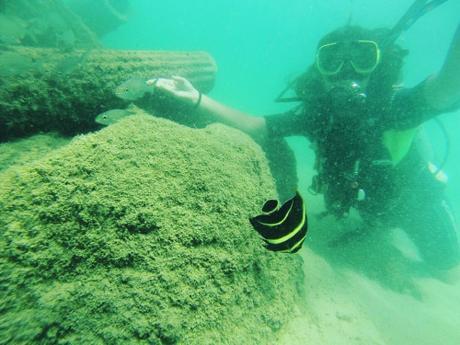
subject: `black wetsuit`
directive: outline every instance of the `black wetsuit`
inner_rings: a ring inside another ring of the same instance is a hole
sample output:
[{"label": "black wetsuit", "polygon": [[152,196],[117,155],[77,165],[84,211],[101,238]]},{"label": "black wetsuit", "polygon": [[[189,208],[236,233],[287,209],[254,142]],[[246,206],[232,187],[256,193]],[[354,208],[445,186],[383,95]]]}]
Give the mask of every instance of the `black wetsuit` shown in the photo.
[{"label": "black wetsuit", "polygon": [[386,227],[402,227],[417,246],[426,263],[434,267],[443,269],[452,267],[459,262],[459,252],[458,233],[455,222],[444,196],[444,183],[438,181],[428,169],[428,162],[421,152],[416,138],[412,143],[408,152],[400,162],[394,164],[387,148],[383,143],[384,133],[390,130],[403,130],[415,128],[425,121],[442,113],[430,107],[424,98],[421,85],[414,88],[395,91],[393,98],[384,106],[380,105],[376,111],[371,106],[364,108],[359,117],[352,117],[339,121],[325,108],[313,108],[305,105],[290,112],[265,117],[270,137],[306,136],[315,148],[317,177],[315,186],[319,192],[323,193],[327,210],[339,217],[348,212],[350,207],[356,207],[364,220],[372,226],[377,223]]}]

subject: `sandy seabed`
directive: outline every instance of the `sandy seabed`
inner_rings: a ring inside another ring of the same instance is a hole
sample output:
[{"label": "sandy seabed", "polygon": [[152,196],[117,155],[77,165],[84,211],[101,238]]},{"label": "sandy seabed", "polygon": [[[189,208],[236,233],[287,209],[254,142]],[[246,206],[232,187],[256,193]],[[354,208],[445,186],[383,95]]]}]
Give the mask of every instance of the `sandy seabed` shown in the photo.
[{"label": "sandy seabed", "polygon": [[373,344],[390,345],[433,345],[438,344],[455,345],[460,343],[460,316],[458,312],[460,304],[460,280],[449,284],[433,279],[421,279],[415,282],[422,295],[422,300],[384,288],[380,284],[352,271],[336,272],[324,259],[305,248],[301,254],[305,262],[305,283],[310,289],[307,302],[309,313],[303,317],[296,318],[286,329],[282,340],[282,344],[367,345]]}]

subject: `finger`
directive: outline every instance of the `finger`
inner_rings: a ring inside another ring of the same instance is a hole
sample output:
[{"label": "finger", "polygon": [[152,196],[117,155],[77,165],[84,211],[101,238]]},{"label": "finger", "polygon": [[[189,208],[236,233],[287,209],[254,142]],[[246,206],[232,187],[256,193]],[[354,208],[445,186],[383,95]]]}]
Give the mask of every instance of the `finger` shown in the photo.
[{"label": "finger", "polygon": [[147,80],[146,83],[148,86],[156,86],[156,85],[159,80],[159,78],[154,78]]},{"label": "finger", "polygon": [[189,82],[186,78],[179,76],[172,76],[172,79],[177,82],[178,85],[183,86],[188,85],[189,83]]},{"label": "finger", "polygon": [[176,82],[171,79],[165,79],[161,78],[157,83],[156,86],[156,90],[157,90],[161,93],[165,93],[175,97],[178,97],[178,91],[179,89]]},{"label": "finger", "polygon": [[178,81],[185,82],[188,80],[184,78],[185,77],[177,76],[172,76],[172,79]]},{"label": "finger", "polygon": [[155,85],[158,88],[166,90],[171,91],[175,88],[175,83],[171,79],[159,78]]}]

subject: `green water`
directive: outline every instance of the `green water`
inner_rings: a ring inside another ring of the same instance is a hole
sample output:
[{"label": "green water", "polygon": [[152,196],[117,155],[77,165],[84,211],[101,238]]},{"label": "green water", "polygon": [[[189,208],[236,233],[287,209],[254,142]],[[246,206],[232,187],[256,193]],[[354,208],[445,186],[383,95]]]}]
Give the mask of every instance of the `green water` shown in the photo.
[{"label": "green water", "polygon": [[[354,210],[346,220],[338,221],[330,217],[316,217],[324,210],[323,197],[309,194],[308,190],[314,171],[315,155],[305,137],[289,137],[288,142],[296,156],[299,189],[307,202],[310,221],[309,234],[302,250],[291,259],[266,256],[252,244],[243,250],[239,261],[229,254],[234,240],[229,234],[222,238],[223,249],[209,250],[217,242],[204,229],[214,218],[187,216],[204,241],[203,251],[211,257],[208,261],[194,250],[193,255],[185,248],[194,242],[181,233],[165,234],[165,243],[154,243],[155,250],[166,251],[168,244],[173,242],[179,256],[187,257],[194,270],[167,264],[168,269],[161,273],[162,263],[152,261],[155,273],[148,277],[133,271],[124,272],[124,261],[129,261],[129,251],[121,244],[126,238],[116,239],[114,247],[100,245],[115,264],[115,276],[124,283],[118,286],[100,263],[107,257],[96,248],[90,249],[96,263],[83,269],[97,268],[80,292],[78,284],[62,272],[62,279],[52,291],[46,282],[37,283],[42,294],[35,305],[31,301],[38,292],[30,290],[14,304],[10,295],[0,310],[0,334],[8,334],[8,339],[0,339],[0,344],[19,344],[11,330],[26,330],[43,319],[57,320],[72,308],[80,308],[94,289],[100,296],[88,298],[96,312],[77,314],[89,335],[100,314],[104,319],[104,306],[110,305],[111,318],[104,321],[104,336],[98,339],[101,344],[123,343],[162,344],[184,344],[186,339],[201,339],[195,344],[258,344],[256,337],[261,334],[260,344],[389,345],[460,345],[460,267],[435,275],[426,272],[417,249],[401,228],[387,229],[389,242],[381,244],[378,233],[332,247],[329,240],[359,225],[359,217]],[[104,48],[125,50],[207,51],[215,60],[218,68],[214,89],[208,94],[214,99],[255,116],[262,116],[287,111],[295,105],[275,103],[274,99],[287,83],[313,63],[318,40],[332,30],[349,23],[369,28],[392,27],[414,1],[410,0],[222,0],[166,1],[132,0],[126,23],[100,37]],[[38,252],[27,265],[49,269],[60,264],[69,255],[52,247],[43,254],[39,248],[46,245],[49,227],[38,243],[26,244],[32,231],[26,227],[34,202],[40,202],[41,195],[27,192],[26,206],[11,196],[30,181],[33,188],[51,194],[46,187],[36,187],[42,169],[68,189],[65,180],[56,171],[60,159],[73,156],[79,146],[92,150],[91,142],[104,147],[108,134],[90,139],[52,156],[50,161],[14,175],[15,171],[2,175],[8,183],[0,192],[10,195],[0,200],[0,206],[14,204],[22,218],[16,222],[13,211],[8,208],[8,235],[2,239],[0,249],[6,253],[15,233],[28,238],[13,248],[24,254],[29,246]],[[410,51],[403,68],[403,86],[413,87],[440,69],[459,21],[460,1],[451,0],[421,19],[399,38],[398,44]],[[449,178],[446,191],[456,217],[460,217],[460,169],[459,110],[439,116],[448,135],[448,140],[433,120],[422,126],[431,144],[434,163],[441,162],[447,149],[450,155],[442,168]],[[40,159],[48,152],[65,145],[71,138],[61,139],[53,134],[49,137],[36,136],[26,140],[2,143],[0,155],[2,169],[14,164],[18,167]],[[145,202],[132,193],[137,184],[130,180],[122,204],[106,198],[107,206],[116,211],[100,214],[95,201],[88,201],[99,217],[111,219],[115,212],[123,213],[123,221],[136,227],[142,220],[125,217],[125,209],[140,208],[142,215],[151,216]],[[35,337],[35,343],[46,344],[62,337],[66,344],[83,344],[93,337],[72,336],[72,321],[66,320],[65,332],[51,321],[49,340]],[[245,202],[243,195],[231,196],[229,171],[222,171],[226,185],[204,186],[189,185],[198,190],[225,190],[213,201],[226,210],[233,210],[234,205],[228,205],[224,196]],[[112,310],[130,308],[129,302],[110,303],[111,296],[136,299],[136,293],[146,301],[145,313],[137,314],[138,308],[125,317]],[[153,284],[159,277],[166,282],[161,293],[179,296],[170,310],[162,309],[165,302],[145,284]],[[129,158],[119,166],[135,174],[136,170],[129,164],[137,159],[147,166],[151,163],[148,157],[140,157],[127,140]],[[193,155],[204,154],[200,145],[193,146],[203,137],[198,136],[193,140],[187,138],[192,154],[181,151],[180,159],[192,159],[189,166],[198,167]],[[229,312],[240,324],[251,323],[239,337],[233,334],[226,340],[224,328],[237,333],[238,328],[219,314]],[[17,275],[21,290],[27,285],[27,274],[10,267],[10,261],[2,273],[2,281],[8,281],[7,274]],[[56,228],[49,238],[59,238],[60,226],[71,234],[78,232],[70,220],[64,226],[58,222],[61,213],[54,211]],[[148,338],[152,321],[147,314],[164,312],[166,323],[156,322],[158,338]],[[173,185],[184,194],[178,205],[197,202],[196,208],[203,207],[188,189]],[[95,166],[85,167],[85,156],[78,156],[76,162],[94,173],[100,181],[113,186]],[[213,295],[214,306],[208,306],[210,315],[193,298],[206,300],[207,292]],[[167,177],[178,173],[166,161],[159,164]],[[58,207],[78,207],[86,202],[70,198]],[[96,230],[96,239],[103,242],[102,228],[94,225],[89,214],[87,222]],[[206,281],[207,273],[225,280],[226,284],[218,285]],[[249,305],[262,315],[240,315],[246,311],[239,303]],[[150,246],[137,238],[142,255],[149,256]],[[200,322],[207,317],[215,321],[206,333]],[[237,184],[236,191],[250,193],[252,185]],[[68,298],[73,301],[52,309],[52,300],[60,301]],[[217,139],[214,154],[220,159],[225,156]],[[232,303],[220,309],[219,293]],[[130,177],[118,175],[116,167],[110,170],[115,181]],[[222,232],[233,224],[217,220]],[[111,152],[113,159],[123,159],[125,153]],[[304,263],[296,276],[288,274],[300,266],[300,257]],[[166,193],[156,197],[161,202],[170,202]],[[126,287],[126,277],[141,285]],[[208,267],[212,262],[238,274],[232,275],[219,266]],[[270,341],[262,336],[271,332],[277,335]],[[133,340],[127,335],[133,328],[138,337]],[[264,304],[266,299],[276,301],[273,308]],[[199,308],[197,320],[192,319],[193,308]],[[245,218],[247,211],[238,209],[235,213]],[[173,228],[176,220],[169,218],[165,222]],[[152,135],[143,145],[156,143]],[[76,174],[70,162],[68,176]],[[194,266],[193,260],[203,260],[203,265]],[[280,298],[299,306],[284,305]],[[230,132],[225,139],[240,138]],[[251,252],[257,254],[257,264],[250,256]],[[14,323],[11,314],[18,315],[19,322]],[[167,144],[175,147],[174,140],[164,140]],[[201,335],[193,338],[194,326]],[[110,160],[105,156],[100,160],[110,165]],[[124,151],[121,138],[117,150]],[[23,259],[11,260],[11,267]],[[117,227],[111,223],[110,229],[116,233]],[[251,326],[261,332],[251,334]],[[123,137],[123,130],[112,135]],[[37,314],[29,317],[28,308]],[[184,304],[191,308],[183,313]],[[104,279],[98,280],[99,269]],[[260,198],[263,193],[259,190],[255,193]],[[46,306],[41,314],[40,303]],[[278,293],[276,287],[285,289]]]},{"label": "green water", "polygon": [[[392,27],[412,3],[412,0],[390,1],[366,0],[290,1],[288,5],[283,1],[238,1],[224,0],[213,2],[201,0],[193,2],[175,1],[167,4],[151,1],[136,1],[130,22],[103,38],[108,47],[128,49],[206,50],[216,59],[219,70],[212,96],[225,103],[256,115],[265,115],[289,110],[291,106],[272,102],[289,81],[312,63],[318,40],[328,32],[347,23],[351,17],[351,23],[371,28]],[[458,21],[456,15],[460,8],[458,1],[450,1],[419,20],[409,31],[402,35],[399,41],[403,47],[411,50],[403,71],[405,86],[414,86],[439,69],[443,62]],[[460,190],[460,180],[455,176],[460,176],[459,164],[450,158],[445,167],[451,176],[451,190]],[[455,137],[458,120],[458,112],[441,116],[451,137]],[[440,155],[444,154],[445,142],[434,125],[433,132]],[[453,158],[459,155],[459,145],[454,142],[451,148]],[[293,143],[301,147],[299,154],[305,152],[304,142]],[[455,198],[455,192],[450,197]]]},{"label": "green water", "polygon": [[[289,81],[313,61],[317,42],[324,34],[348,22],[370,28],[391,27],[412,3],[412,0],[371,1],[367,0],[301,0],[285,1],[275,0],[233,1],[227,0],[213,1],[200,0],[192,2],[188,1],[159,2],[143,1],[136,4],[137,12],[130,23],[105,37],[106,44],[111,47],[137,49],[206,50],[212,54],[218,65],[216,84],[210,95],[225,103],[258,116],[285,111],[293,105],[278,104],[272,101]],[[368,251],[365,244],[352,254],[345,249],[336,253],[322,253],[330,260],[328,264],[308,252],[305,259],[306,284],[312,291],[307,297],[311,312],[304,320],[298,321],[290,332],[300,334],[286,339],[287,344],[456,344],[460,342],[460,319],[455,311],[460,307],[459,281],[451,285],[436,280],[422,279],[415,282],[418,297],[399,293],[368,278],[373,274],[354,275],[353,271],[369,272],[382,269],[377,261],[367,257],[375,249],[371,243]],[[458,22],[459,1],[450,1],[422,18],[397,41],[410,52],[403,70],[405,86],[414,86],[439,69],[443,61]],[[458,216],[460,209],[460,169],[456,157],[460,157],[460,145],[456,133],[460,128],[458,112],[440,116],[450,137],[450,154],[444,168],[450,179],[447,190]],[[314,159],[306,139],[293,137],[288,140],[296,152],[300,190],[309,195],[306,190],[310,183]],[[435,157],[441,161],[446,149],[446,140],[435,123],[429,122],[425,126],[433,144]],[[317,233],[338,231],[337,224],[318,224],[317,232],[311,224],[311,242],[306,241],[306,247],[314,247]],[[322,203],[319,197],[306,196],[312,211]],[[414,250],[409,242],[395,235],[409,251]],[[396,269],[385,274],[396,277],[403,274]],[[369,267],[363,269],[363,261],[370,261]]]}]

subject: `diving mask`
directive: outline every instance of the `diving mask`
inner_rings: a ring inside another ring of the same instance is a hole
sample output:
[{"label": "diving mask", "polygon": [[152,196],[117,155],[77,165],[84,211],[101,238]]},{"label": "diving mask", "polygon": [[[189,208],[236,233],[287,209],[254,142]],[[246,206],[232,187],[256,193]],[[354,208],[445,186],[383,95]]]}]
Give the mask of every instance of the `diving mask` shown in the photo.
[{"label": "diving mask", "polygon": [[343,69],[346,62],[349,62],[356,73],[364,75],[372,73],[376,68],[380,62],[381,58],[381,52],[379,46],[375,41],[367,40],[356,40],[352,41],[327,43],[318,48],[316,56],[316,66],[318,71],[325,76],[333,76],[339,74]]}]

